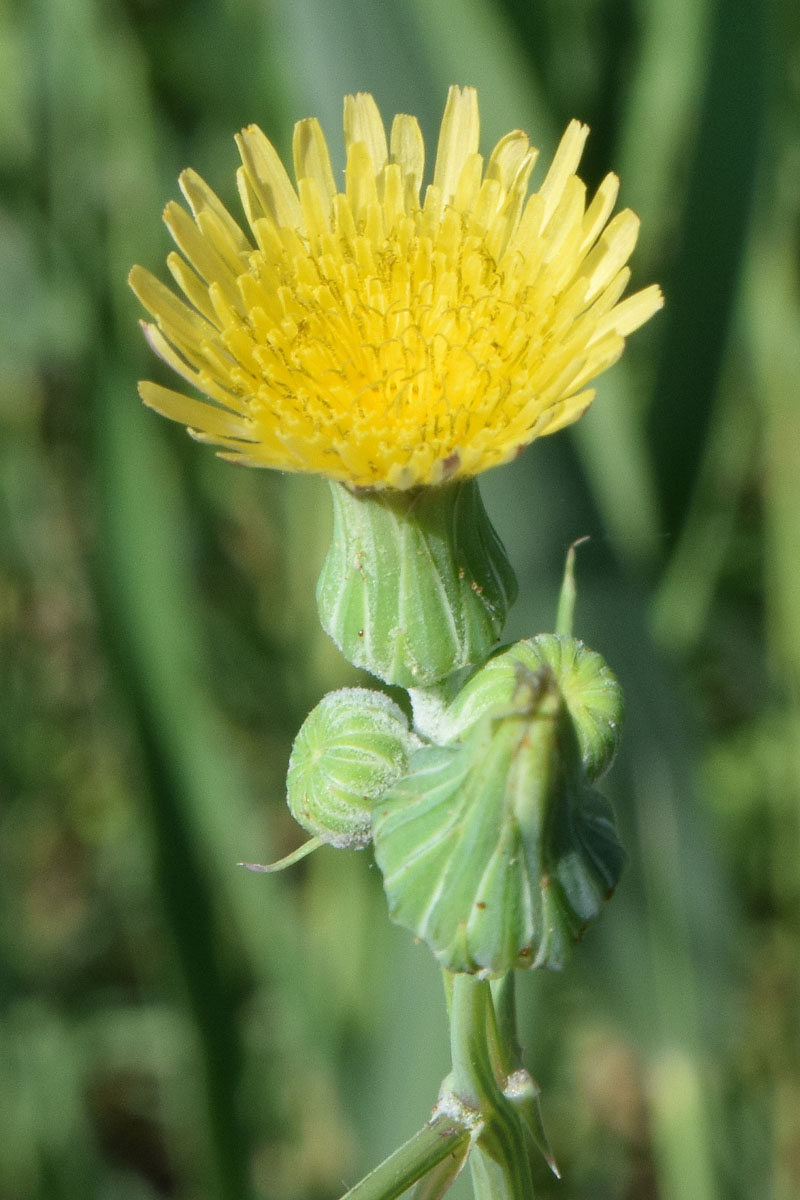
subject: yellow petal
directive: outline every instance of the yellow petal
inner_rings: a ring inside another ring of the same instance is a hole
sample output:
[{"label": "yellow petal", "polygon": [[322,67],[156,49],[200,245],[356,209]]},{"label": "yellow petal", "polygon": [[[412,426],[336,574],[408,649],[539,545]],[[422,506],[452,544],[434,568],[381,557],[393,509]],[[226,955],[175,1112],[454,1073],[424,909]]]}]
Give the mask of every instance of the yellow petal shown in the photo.
[{"label": "yellow petal", "polygon": [[568,178],[575,172],[580,160],[589,130],[587,126],[573,119],[569,124],[560,142],[553,160],[539,191],[544,201],[544,224],[546,225],[558,205]]},{"label": "yellow petal", "polygon": [[377,176],[388,160],[388,150],[385,129],[373,97],[365,92],[346,96],[344,102],[344,123],[345,145],[348,156],[354,144],[361,143],[366,147],[373,172]]},{"label": "yellow petal", "polygon": [[369,208],[378,204],[378,195],[373,163],[366,144],[362,142],[356,142],[350,146],[345,173],[346,187],[346,195],[356,224],[365,222]]},{"label": "yellow petal", "polygon": [[454,196],[464,163],[468,156],[478,151],[480,129],[477,96],[475,89],[471,87],[462,88],[450,87],[439,137],[433,184],[438,189],[444,204],[449,204]]},{"label": "yellow petal", "polygon": [[218,282],[233,301],[237,297],[236,276],[227,262],[222,258],[212,240],[198,228],[183,208],[173,201],[166,206],[163,219],[179,248],[198,273],[207,283]]},{"label": "yellow petal", "polygon": [[191,169],[185,169],[179,177],[179,184],[196,219],[202,212],[213,212],[225,228],[230,239],[242,254],[248,253],[252,248],[240,227],[213,191],[197,173]]},{"label": "yellow petal", "polygon": [[144,403],[170,419],[213,436],[224,436],[249,441],[254,440],[252,423],[222,409],[173,391],[150,381],[143,381],[139,386],[140,396]]},{"label": "yellow petal", "polygon": [[425,154],[423,137],[417,119],[403,114],[397,114],[394,119],[391,130],[390,145],[392,162],[399,164],[404,177],[406,205],[410,208],[417,207],[419,202],[419,194],[424,171]]},{"label": "yellow petal", "polygon": [[506,191],[511,187],[523,162],[531,160],[529,140],[526,134],[518,129],[502,137],[493,150],[488,163],[486,172],[487,178],[497,179]]},{"label": "yellow petal", "polygon": [[258,126],[250,124],[236,138],[249,185],[260,203],[264,213],[279,224],[297,227],[300,221],[300,207],[298,198],[287,173],[275,149]]},{"label": "yellow petal", "polygon": [[336,192],[336,186],[327,143],[319,123],[315,118],[299,121],[295,126],[293,140],[293,155],[295,174],[298,184],[303,179],[313,179],[316,183],[320,196],[325,203],[330,204]]},{"label": "yellow petal", "polygon": [[664,299],[660,288],[656,285],[651,285],[627,298],[619,304],[599,323],[597,335],[602,336],[606,330],[612,330],[621,336],[626,337],[640,327],[663,307]]}]

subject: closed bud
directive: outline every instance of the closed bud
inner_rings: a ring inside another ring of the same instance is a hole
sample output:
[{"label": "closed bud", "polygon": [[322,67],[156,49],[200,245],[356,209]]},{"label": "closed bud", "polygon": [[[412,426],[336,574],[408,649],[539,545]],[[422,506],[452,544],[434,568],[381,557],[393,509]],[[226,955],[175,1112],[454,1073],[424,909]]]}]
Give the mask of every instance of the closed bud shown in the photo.
[{"label": "closed bud", "polygon": [[399,707],[384,694],[364,688],[349,688],[330,693],[312,710],[298,733],[291,755],[287,778],[288,805],[295,819],[306,829],[324,841],[340,848],[365,846],[370,840],[372,811],[375,801],[407,768],[409,754],[421,743],[409,730],[407,718]]},{"label": "closed bud", "polygon": [[480,716],[459,745],[423,747],[412,756],[407,773],[389,788],[376,805],[373,818],[373,839],[392,918],[426,942],[446,969],[496,977],[515,967],[562,967],[570,949],[614,889],[624,861],[609,804],[587,784],[574,727],[553,668],[541,664],[535,672],[517,664],[513,694]]},{"label": "closed bud", "polygon": [[610,766],[618,745],[624,714],[623,695],[616,677],[600,655],[586,647],[582,641],[568,636],[552,634],[541,634],[508,647],[491,658],[464,686],[449,705],[442,726],[446,741],[461,740],[486,712],[510,702],[517,685],[517,673],[521,666],[534,673],[544,666],[551,669],[574,727],[585,774],[590,782],[598,779]]},{"label": "closed bud", "polygon": [[461,668],[483,661],[497,642],[517,591],[514,574],[482,503],[476,480],[468,479],[447,485],[403,491],[355,492],[340,484],[332,484],[334,519],[332,543],[318,581],[317,600],[322,625],[351,663],[390,683],[413,689],[433,685]]}]

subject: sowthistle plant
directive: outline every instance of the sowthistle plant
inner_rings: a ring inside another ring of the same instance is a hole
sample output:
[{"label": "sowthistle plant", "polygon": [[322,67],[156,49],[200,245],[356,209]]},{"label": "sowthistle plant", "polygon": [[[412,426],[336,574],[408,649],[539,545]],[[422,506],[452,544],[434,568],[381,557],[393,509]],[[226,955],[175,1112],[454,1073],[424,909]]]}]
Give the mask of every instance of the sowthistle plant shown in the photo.
[{"label": "sowthistle plant", "polygon": [[427,944],[443,968],[450,1024],[452,1067],[430,1118],[415,1136],[346,1194],[353,1200],[389,1200],[416,1184],[416,1200],[441,1197],[468,1161],[477,1200],[525,1200],[533,1194],[526,1138],[530,1136],[556,1170],[541,1123],[537,1086],[520,1060],[512,987],[516,969],[562,968],[573,945],[613,891],[624,862],[611,808],[594,786],[614,757],[622,716],[622,694],[607,664],[572,635],[573,554],[568,559],[556,630],[499,649],[497,644],[516,591],[515,575],[481,501],[476,476],[579,418],[594,398],[588,383],[617,360],[628,336],[662,306],[655,285],[623,299],[639,222],[629,209],[613,215],[619,180],[608,174],[589,203],[576,171],[588,129],[572,121],[538,190],[527,193],[537,153],[521,130],[503,136],[485,163],[480,155],[477,92],[453,87],[448,95],[431,182],[421,198],[425,146],[415,118],[398,114],[388,137],[371,95],[345,98],[346,185],[338,190],[323,132],[313,118],[296,124],[293,145],[295,187],[268,139],[253,125],[239,134],[239,190],[249,229],[247,235],[207,185],[191,170],[179,180],[191,212],[171,202],[164,217],[181,253],[170,253],[167,264],[185,300],[137,266],[130,283],[156,323],[143,325],[149,344],[203,399],[148,382],[139,385],[143,401],[237,463],[320,474],[331,481],[335,527],[316,591],[320,620],[349,662],[409,692],[411,717],[379,690],[348,687],[325,696],[304,722],[293,747],[287,782],[289,809],[312,838],[272,870],[322,846],[375,849],[391,918]]}]

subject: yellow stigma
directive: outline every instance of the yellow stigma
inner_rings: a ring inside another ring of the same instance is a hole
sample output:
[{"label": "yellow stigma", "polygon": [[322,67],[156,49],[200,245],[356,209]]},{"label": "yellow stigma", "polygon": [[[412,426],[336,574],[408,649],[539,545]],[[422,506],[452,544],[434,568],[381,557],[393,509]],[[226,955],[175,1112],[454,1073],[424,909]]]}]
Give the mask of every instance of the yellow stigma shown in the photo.
[{"label": "yellow stigma", "polygon": [[588,130],[576,121],[569,124],[539,190],[527,193],[537,153],[524,133],[515,130],[501,139],[485,164],[479,152],[479,120],[476,90],[453,88],[448,94],[432,181],[420,200],[425,148],[416,118],[396,115],[388,139],[372,96],[361,94],[344,99],[346,166],[343,192],[337,189],[325,139],[316,119],[298,122],[293,137],[295,187],[262,130],[250,125],[237,139],[243,165],[237,178],[251,237],[245,234],[207,185],[190,170],[179,181],[192,213],[172,202],[164,219],[182,255],[171,253],[167,262],[185,302],[139,266],[131,271],[131,285],[155,322],[144,327],[154,351],[208,399],[197,399],[146,381],[139,387],[144,402],[241,463],[320,474],[356,487],[404,489],[476,474],[513,458],[525,445],[578,419],[594,397],[586,385],[620,357],[626,337],[663,305],[655,285],[620,301],[631,273],[625,265],[635,245],[639,221],[629,209],[611,217],[619,185],[615,176],[607,175],[588,205],[585,186],[575,173]]}]

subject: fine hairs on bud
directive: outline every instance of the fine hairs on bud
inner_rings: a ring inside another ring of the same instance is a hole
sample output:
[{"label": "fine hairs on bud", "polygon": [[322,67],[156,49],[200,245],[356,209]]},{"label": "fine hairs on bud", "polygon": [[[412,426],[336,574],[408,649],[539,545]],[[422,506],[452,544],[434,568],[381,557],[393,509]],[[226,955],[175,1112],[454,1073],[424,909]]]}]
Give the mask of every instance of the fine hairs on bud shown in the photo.
[{"label": "fine hairs on bud", "polygon": [[410,754],[421,743],[409,729],[407,717],[386,694],[364,688],[346,688],[328,694],[310,713],[297,735],[291,755],[287,779],[287,798],[289,807],[297,822],[318,838],[338,848],[361,848],[371,841],[372,812],[374,803],[393,782],[405,772]]}]

